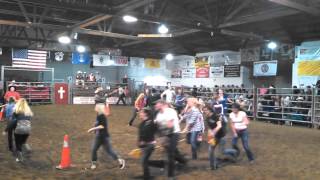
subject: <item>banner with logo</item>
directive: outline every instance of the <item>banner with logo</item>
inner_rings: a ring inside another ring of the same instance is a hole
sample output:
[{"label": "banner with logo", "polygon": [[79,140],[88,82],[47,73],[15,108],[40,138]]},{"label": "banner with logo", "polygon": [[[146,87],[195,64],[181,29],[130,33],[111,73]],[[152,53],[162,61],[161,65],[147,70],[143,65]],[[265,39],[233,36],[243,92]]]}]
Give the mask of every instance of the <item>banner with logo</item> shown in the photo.
[{"label": "banner with logo", "polygon": [[93,57],[93,65],[96,66],[128,66],[128,57],[122,56],[112,56],[106,55],[94,54]]},{"label": "banner with logo", "polygon": [[161,67],[160,63],[160,59],[146,58],[144,61],[144,67],[147,68],[159,68]]},{"label": "banner with logo", "polygon": [[273,61],[265,61],[255,62],[254,65],[254,76],[276,76],[277,74],[277,61],[275,60]]},{"label": "banner with logo", "polygon": [[320,60],[316,61],[303,61],[299,62],[298,67],[298,76],[320,76]]},{"label": "banner with logo", "polygon": [[182,70],[180,69],[174,69],[176,70],[172,70],[171,73],[171,78],[182,78]]},{"label": "banner with logo", "polygon": [[224,76],[224,66],[213,66],[215,67],[210,67],[210,74],[211,76],[209,77],[219,78],[223,78]]},{"label": "banner with logo", "polygon": [[133,67],[139,67],[143,68],[144,66],[144,58],[136,57],[130,57],[130,66]]},{"label": "banner with logo", "polygon": [[210,67],[199,67],[201,68],[196,68],[196,78],[209,78],[210,71]]},{"label": "banner with logo", "polygon": [[240,65],[225,65],[224,68],[224,77],[240,77]]},{"label": "banner with logo", "polygon": [[181,74],[182,78],[195,78],[196,76],[196,69],[194,68],[183,68],[182,71],[182,76]]},{"label": "banner with logo", "polygon": [[209,60],[209,56],[203,56],[201,57],[196,57],[195,60],[195,67],[198,68],[205,68],[210,67]]}]

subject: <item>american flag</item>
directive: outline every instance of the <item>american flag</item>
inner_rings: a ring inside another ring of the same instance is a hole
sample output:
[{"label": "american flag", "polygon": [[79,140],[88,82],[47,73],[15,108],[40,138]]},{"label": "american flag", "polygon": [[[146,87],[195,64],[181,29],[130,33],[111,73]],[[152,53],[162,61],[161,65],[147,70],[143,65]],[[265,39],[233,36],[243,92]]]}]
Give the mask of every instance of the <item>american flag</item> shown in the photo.
[{"label": "american flag", "polygon": [[42,69],[46,68],[47,51],[34,50],[22,49],[12,49],[12,66],[15,67],[25,68]]}]

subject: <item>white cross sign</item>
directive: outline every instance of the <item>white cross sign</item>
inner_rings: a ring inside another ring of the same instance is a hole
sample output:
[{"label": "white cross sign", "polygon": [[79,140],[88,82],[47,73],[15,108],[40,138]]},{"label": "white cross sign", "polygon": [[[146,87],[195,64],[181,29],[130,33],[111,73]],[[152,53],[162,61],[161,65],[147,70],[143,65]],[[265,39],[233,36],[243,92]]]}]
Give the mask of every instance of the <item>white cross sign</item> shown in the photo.
[{"label": "white cross sign", "polygon": [[60,95],[60,99],[63,99],[63,94],[65,93],[65,89],[64,91],[63,87],[60,87],[58,91],[59,95]]}]

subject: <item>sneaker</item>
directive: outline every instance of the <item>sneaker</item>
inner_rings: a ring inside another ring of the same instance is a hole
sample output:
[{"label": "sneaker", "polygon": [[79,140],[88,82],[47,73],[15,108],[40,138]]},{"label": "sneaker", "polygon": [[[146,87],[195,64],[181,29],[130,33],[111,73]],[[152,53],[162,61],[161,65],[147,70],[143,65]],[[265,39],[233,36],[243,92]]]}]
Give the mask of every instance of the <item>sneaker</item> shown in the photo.
[{"label": "sneaker", "polygon": [[117,160],[119,161],[119,167],[120,169],[124,169],[125,167],[125,161],[126,160],[122,159]]},{"label": "sneaker", "polygon": [[20,162],[19,158],[16,158],[16,162]]},{"label": "sneaker", "polygon": [[90,169],[93,170],[97,168],[96,163],[94,162],[92,162]]}]

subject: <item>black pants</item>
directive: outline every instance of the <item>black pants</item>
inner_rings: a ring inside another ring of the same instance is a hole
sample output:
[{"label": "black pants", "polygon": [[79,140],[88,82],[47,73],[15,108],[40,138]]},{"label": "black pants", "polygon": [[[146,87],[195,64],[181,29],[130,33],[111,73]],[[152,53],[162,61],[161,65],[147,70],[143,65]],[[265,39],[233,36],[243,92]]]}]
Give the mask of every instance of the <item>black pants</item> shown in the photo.
[{"label": "black pants", "polygon": [[22,152],[22,145],[25,144],[29,136],[30,135],[26,134],[21,135],[23,134],[18,134],[14,133],[16,147],[16,151],[18,152]]},{"label": "black pants", "polygon": [[173,133],[173,134],[168,135],[168,145],[164,148],[166,148],[168,163],[168,167],[167,165],[168,171],[168,177],[174,177],[175,167],[175,161],[179,162],[177,163],[185,164],[186,162],[185,158],[183,157],[177,148],[179,136],[177,133]]},{"label": "black pants", "polygon": [[142,161],[143,173],[143,178],[144,180],[148,180],[150,179],[150,175],[149,166],[160,168],[164,168],[165,166],[165,162],[162,160],[149,160],[154,150],[154,144],[147,144],[146,146],[142,148],[143,152],[143,155],[141,161]]},{"label": "black pants", "polygon": [[121,100],[124,106],[125,104],[126,106],[125,97],[126,97],[125,94],[121,94],[118,99],[118,100],[116,104],[118,105],[120,102]]},{"label": "black pants", "polygon": [[8,130],[7,134],[8,140],[8,147],[10,151],[13,151],[13,130]]},{"label": "black pants", "polygon": [[117,160],[118,159],[118,155],[113,151],[110,141],[110,138],[108,137],[104,137],[96,136],[93,143],[92,147],[91,158],[92,161],[95,162],[97,161],[97,152],[100,146],[102,145],[107,154],[109,154],[113,160]]},{"label": "black pants", "polygon": [[132,116],[129,122],[130,127],[131,126],[136,118],[138,111],[138,109],[134,108],[132,112]]}]

